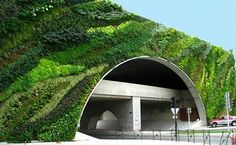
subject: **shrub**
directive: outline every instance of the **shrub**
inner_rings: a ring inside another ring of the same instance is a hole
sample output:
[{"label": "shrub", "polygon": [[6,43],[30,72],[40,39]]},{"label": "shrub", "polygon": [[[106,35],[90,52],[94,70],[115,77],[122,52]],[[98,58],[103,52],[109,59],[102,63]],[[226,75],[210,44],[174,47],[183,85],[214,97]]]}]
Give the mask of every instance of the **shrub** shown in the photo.
[{"label": "shrub", "polygon": [[36,65],[42,54],[42,47],[35,47],[37,48],[33,48],[33,50],[29,52],[24,54],[23,56],[13,63],[7,66],[7,67],[0,71],[0,82],[4,82],[5,83],[0,83],[0,92],[2,92],[4,90],[19,77],[23,75],[30,70]]},{"label": "shrub", "polygon": [[43,41],[48,44],[50,45],[59,44],[66,42],[70,42],[79,43],[77,42],[83,43],[87,41],[88,37],[88,36],[85,31],[79,28],[69,28],[65,29],[61,29],[57,31],[53,32],[49,32],[43,36]]},{"label": "shrub", "polygon": [[61,76],[66,76],[75,74],[79,74],[84,68],[84,67],[79,65],[75,66],[69,65],[61,65],[58,63],[45,59],[41,59],[39,62],[38,66],[24,76],[20,78],[8,87],[5,91],[3,96],[1,96],[0,100],[3,102],[9,96],[17,92],[21,92],[26,90],[30,87],[34,86],[37,82],[48,79],[49,78],[53,78]]},{"label": "shrub", "polygon": [[65,3],[68,5],[72,5],[80,3],[84,3],[94,1],[96,0],[65,0]]},{"label": "shrub", "polygon": [[[52,141],[52,131],[54,140],[71,140],[76,130],[76,126],[78,119],[78,113],[71,111],[76,108],[75,112],[81,111],[81,109],[78,105],[81,103],[85,103],[84,99],[93,88],[97,82],[100,77],[96,77],[101,73],[104,73],[104,69],[106,69],[108,65],[100,65],[100,66],[87,70],[85,73],[81,74],[75,79],[78,83],[70,89],[64,97],[54,109],[48,111],[46,115],[38,119],[34,122],[22,122],[22,124],[18,124],[13,130],[8,131],[8,136],[11,137],[6,139],[9,141],[14,142],[19,139],[20,142],[22,142],[21,138],[21,134],[25,134],[25,132],[31,132],[31,141],[34,137],[36,139],[43,140]],[[44,87],[50,90],[57,89],[52,86],[53,89],[46,87]],[[20,123],[17,117],[17,121],[13,123]],[[45,93],[50,93],[50,91],[45,91]],[[50,82],[54,83],[54,79]],[[30,104],[27,105],[30,107]],[[5,128],[8,129],[10,128]]]},{"label": "shrub", "polygon": [[119,6],[116,4],[114,4],[109,1],[94,1],[96,2],[91,2],[78,5],[77,5],[73,8],[73,12],[74,11],[80,14],[80,15],[84,15],[90,18],[100,20],[110,21],[114,22],[117,21],[121,19],[125,19],[130,18],[133,16],[132,14],[125,11]]},{"label": "shrub", "polygon": [[11,136],[7,136],[7,139],[5,139],[9,142],[16,143],[22,142],[20,143],[27,142],[28,143],[32,141],[32,132],[30,131],[24,131],[20,134],[18,134],[15,136],[14,132]]}]

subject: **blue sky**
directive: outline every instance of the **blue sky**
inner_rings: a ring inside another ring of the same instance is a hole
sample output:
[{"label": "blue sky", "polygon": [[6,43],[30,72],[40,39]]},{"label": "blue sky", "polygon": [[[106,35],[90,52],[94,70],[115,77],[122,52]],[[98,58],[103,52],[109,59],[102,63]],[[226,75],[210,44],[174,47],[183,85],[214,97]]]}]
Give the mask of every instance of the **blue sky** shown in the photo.
[{"label": "blue sky", "polygon": [[236,57],[236,0],[144,0],[137,0],[133,1],[129,0],[112,0],[119,4],[128,11],[150,19],[163,24],[166,26],[175,28],[188,34],[198,37],[211,43],[215,45],[220,46],[227,50],[232,49],[235,57]]}]

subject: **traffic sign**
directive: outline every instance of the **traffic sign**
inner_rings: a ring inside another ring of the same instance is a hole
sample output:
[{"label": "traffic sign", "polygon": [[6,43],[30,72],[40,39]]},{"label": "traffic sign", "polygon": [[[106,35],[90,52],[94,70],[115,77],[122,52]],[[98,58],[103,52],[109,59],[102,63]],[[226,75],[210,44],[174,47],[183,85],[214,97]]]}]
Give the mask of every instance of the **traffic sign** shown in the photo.
[{"label": "traffic sign", "polygon": [[[175,110],[174,112],[175,108],[171,108],[172,113],[175,114]],[[176,114],[178,114],[179,108],[176,108]]]},{"label": "traffic sign", "polygon": [[188,107],[186,110],[186,113],[191,113],[192,112],[192,108]]}]

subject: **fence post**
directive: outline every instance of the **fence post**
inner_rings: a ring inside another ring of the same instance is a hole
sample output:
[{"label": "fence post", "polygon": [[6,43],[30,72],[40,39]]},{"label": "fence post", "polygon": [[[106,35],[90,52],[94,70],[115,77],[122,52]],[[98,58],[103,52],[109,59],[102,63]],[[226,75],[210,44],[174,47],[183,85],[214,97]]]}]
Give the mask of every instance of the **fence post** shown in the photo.
[{"label": "fence post", "polygon": [[153,132],[152,130],[153,136],[153,140],[155,140],[154,130]]},{"label": "fence post", "polygon": [[161,133],[161,129],[160,131],[160,140],[162,140],[162,139],[161,136],[162,138]]},{"label": "fence post", "polygon": [[172,129],[171,132],[171,141],[173,141]]},{"label": "fence post", "polygon": [[189,130],[186,130],[187,132],[188,143],[190,141],[189,136]]},{"label": "fence post", "polygon": [[178,130],[177,137],[178,141],[180,141],[180,134],[179,136],[180,132],[179,134],[180,130]]},{"label": "fence post", "polygon": [[209,145],[211,145],[211,140],[210,129],[209,132]]},{"label": "fence post", "polygon": [[193,129],[193,141],[195,144],[195,131]]},{"label": "fence post", "polygon": [[202,133],[203,131],[203,144],[205,145],[205,131],[203,129]]},{"label": "fence post", "polygon": [[133,131],[133,139],[136,139],[136,133],[137,132]]}]

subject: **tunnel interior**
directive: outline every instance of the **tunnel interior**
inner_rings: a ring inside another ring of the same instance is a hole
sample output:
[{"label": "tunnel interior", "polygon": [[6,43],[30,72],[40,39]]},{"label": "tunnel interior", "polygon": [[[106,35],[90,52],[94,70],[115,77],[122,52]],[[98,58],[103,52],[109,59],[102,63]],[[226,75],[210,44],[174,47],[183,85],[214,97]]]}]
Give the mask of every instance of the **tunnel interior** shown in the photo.
[{"label": "tunnel interior", "polygon": [[187,90],[187,87],[183,80],[170,69],[162,64],[156,62],[151,60],[143,59],[134,59],[136,60],[129,61],[119,66],[115,69],[111,71],[108,75],[106,75],[104,79],[107,80],[111,80],[115,81],[126,82],[145,85],[161,87],[174,89],[183,90]]},{"label": "tunnel interior", "polygon": [[[99,131],[104,130],[116,130],[129,131],[134,130],[135,118],[135,110],[133,98],[138,98],[136,102],[140,103],[140,117],[136,112],[136,114],[140,119],[140,130],[166,130],[173,129],[174,122],[173,118],[173,114],[171,111],[171,106],[170,97],[177,97],[177,107],[181,109],[178,113],[178,120],[184,122],[188,119],[186,110],[187,106],[192,108],[192,112],[191,121],[196,121],[199,117],[196,105],[192,96],[187,86],[184,82],[174,71],[162,64],[152,60],[139,58],[141,59],[134,59],[121,64],[116,67],[106,75],[103,79],[105,85],[101,82],[96,88],[89,100],[85,108],[80,121],[80,130],[86,131],[93,130]],[[143,93],[142,88],[150,88],[151,91],[147,91]],[[150,92],[154,90],[156,91],[152,94]],[[124,88],[120,88],[123,84]],[[156,93],[156,96],[151,96]],[[131,94],[135,91],[134,95]]]},{"label": "tunnel interior", "polygon": [[103,99],[105,100],[95,100],[89,101],[86,107],[84,114],[86,114],[82,117],[81,124],[81,130],[108,130],[127,130],[128,126],[132,122],[129,122],[132,117],[131,110],[131,104],[130,106],[131,101],[126,99],[122,100],[121,99],[117,100],[107,100]]},{"label": "tunnel interior", "polygon": [[174,121],[172,118],[173,114],[171,111],[170,106],[170,102],[149,101],[147,101],[143,100],[142,102],[141,100],[141,129],[144,130],[164,130],[169,129],[173,126],[174,122]]}]

